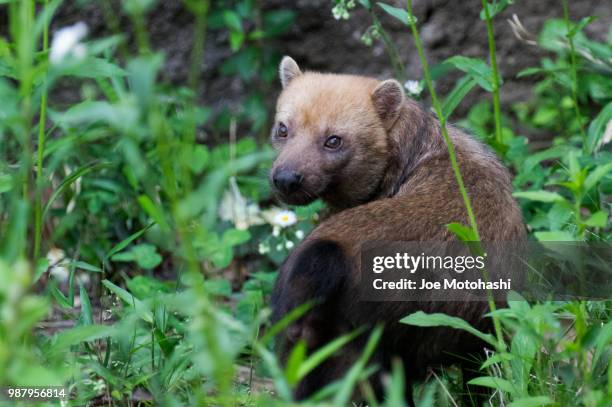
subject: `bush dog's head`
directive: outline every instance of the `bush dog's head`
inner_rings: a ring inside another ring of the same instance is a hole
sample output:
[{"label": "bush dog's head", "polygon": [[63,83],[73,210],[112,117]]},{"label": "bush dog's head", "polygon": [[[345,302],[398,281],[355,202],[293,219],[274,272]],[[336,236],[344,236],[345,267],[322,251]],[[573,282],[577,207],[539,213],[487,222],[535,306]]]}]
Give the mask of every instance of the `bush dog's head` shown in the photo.
[{"label": "bush dog's head", "polygon": [[404,101],[404,95],[401,85],[395,80],[379,81],[375,79],[357,76],[302,72],[295,61],[289,57],[284,57],[280,65],[280,77],[283,90],[278,100],[275,121],[271,136],[272,142],[278,153],[270,175],[270,181],[278,197],[286,203],[304,205],[320,197],[333,207],[350,207],[370,200],[376,192],[384,176],[389,160],[389,146],[388,133],[397,119]]}]

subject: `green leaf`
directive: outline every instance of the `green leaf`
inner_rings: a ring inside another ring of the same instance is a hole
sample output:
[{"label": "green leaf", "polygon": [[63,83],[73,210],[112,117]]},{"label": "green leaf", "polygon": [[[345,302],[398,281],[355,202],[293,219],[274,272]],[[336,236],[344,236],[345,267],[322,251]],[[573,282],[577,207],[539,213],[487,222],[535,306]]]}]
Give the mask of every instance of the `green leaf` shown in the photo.
[{"label": "green leaf", "polygon": [[382,8],[386,13],[397,19],[401,22],[407,26],[410,26],[412,22],[416,23],[417,21],[416,17],[410,15],[406,9],[395,7],[381,2],[377,2],[378,6]]},{"label": "green leaf", "polygon": [[481,59],[465,57],[463,56],[454,56],[444,61],[444,63],[452,65],[456,68],[466,73],[476,81],[481,87],[489,92],[493,92],[492,71],[488,64]]},{"label": "green leaf", "polygon": [[612,342],[612,322],[608,322],[602,326],[599,332],[595,341],[595,352],[594,352],[592,365],[596,366],[598,361],[605,351],[609,347]]},{"label": "green leaf", "polygon": [[423,327],[449,327],[466,331],[476,336],[486,342],[496,347],[497,342],[493,336],[482,332],[473,327],[467,322],[460,318],[447,315],[441,313],[427,314],[421,311],[418,311],[403,318],[399,321],[405,324]]},{"label": "green leaf", "polygon": [[75,126],[85,124],[90,124],[100,122],[107,123],[120,130],[125,130],[136,125],[139,115],[137,105],[128,99],[117,104],[113,104],[103,101],[85,101],[72,106],[66,111],[62,113],[51,115],[55,122],[62,126]]},{"label": "green leaf", "polygon": [[554,404],[554,401],[547,396],[536,396],[532,397],[527,397],[518,399],[508,404],[508,407],[537,407],[547,405]]},{"label": "green leaf", "polygon": [[69,76],[85,78],[110,78],[126,76],[127,72],[118,66],[104,59],[98,58],[87,58],[87,59],[66,65],[60,67],[58,74],[64,76]]},{"label": "green leaf", "polygon": [[282,331],[284,330],[295,321],[306,314],[314,305],[312,302],[307,302],[302,304],[288,312],[281,320],[277,322],[266,331],[264,335],[258,342],[262,344],[266,344]]},{"label": "green leaf", "polygon": [[443,103],[442,108],[442,113],[444,117],[448,118],[460,103],[470,91],[477,83],[473,77],[469,76],[464,76],[458,81],[453,89],[447,96]]},{"label": "green leaf", "polygon": [[597,18],[594,16],[586,16],[588,17],[583,17],[578,23],[573,25],[570,29],[568,33],[568,37],[575,37],[577,33],[578,33],[595,20]]},{"label": "green leaf", "polygon": [[606,212],[602,211],[597,211],[599,212],[596,212],[587,219],[584,223],[586,226],[590,227],[594,227],[601,228],[605,227],[607,223],[608,215]]},{"label": "green leaf", "polygon": [[572,234],[566,231],[544,231],[540,232],[535,232],[534,235],[538,241],[547,242],[562,242],[575,241],[576,239]]},{"label": "green leaf", "polygon": [[143,243],[132,247],[129,251],[118,253],[112,256],[111,260],[116,261],[134,261],[141,267],[145,269],[150,269],[154,268],[160,264],[163,258],[156,252],[156,247],[150,244]]},{"label": "green leaf", "polygon": [[536,191],[522,191],[514,192],[513,196],[517,198],[522,198],[527,199],[532,201],[545,202],[560,202],[565,201],[564,197],[557,193],[543,190]]},{"label": "green leaf", "polygon": [[115,254],[121,251],[126,247],[133,241],[143,235],[146,231],[152,227],[156,223],[150,223],[149,225],[131,235],[113,247],[103,258],[108,259]]},{"label": "green leaf", "polygon": [[584,186],[586,191],[587,191],[596,186],[597,183],[607,174],[612,171],[612,162],[604,165],[599,166],[589,173],[584,182]]},{"label": "green leaf", "polygon": [[128,288],[130,293],[140,299],[152,298],[161,293],[167,293],[171,291],[168,286],[168,285],[152,277],[142,275],[138,275],[133,278],[126,281],[127,288]]},{"label": "green leaf", "polygon": [[473,379],[468,382],[469,384],[474,385],[497,389],[510,394],[514,394],[516,390],[513,384],[507,380],[498,377],[488,376],[484,376]]},{"label": "green leaf", "polygon": [[84,286],[80,281],[79,283],[79,289],[81,304],[81,309],[79,323],[81,325],[93,325],[93,314],[89,297],[87,291]]},{"label": "green leaf", "polygon": [[531,67],[522,70],[515,76],[518,78],[540,74],[544,74],[550,72],[547,69],[538,67]]},{"label": "green leaf", "polygon": [[573,209],[569,203],[565,202],[556,202],[550,209],[546,215],[549,225],[550,230],[559,230],[568,223],[573,214]]},{"label": "green leaf", "polygon": [[131,16],[136,16],[143,15],[155,4],[155,0],[126,0],[121,3],[125,12]]},{"label": "green leaf", "polygon": [[338,406],[344,406],[349,404],[355,386],[365,368],[368,361],[375,350],[381,338],[383,330],[383,326],[377,326],[371,334],[365,347],[360,357],[348,372],[342,381],[340,389],[338,390],[334,399],[333,405]]},{"label": "green leaf", "polygon": [[112,337],[116,332],[115,327],[103,325],[87,325],[83,326],[80,326],[63,331],[55,336],[53,345],[50,349],[53,354],[60,354],[66,351],[69,347],[83,342],[87,342],[111,336]]},{"label": "green leaf", "polygon": [[290,353],[286,363],[285,374],[288,383],[292,386],[299,382],[299,369],[306,357],[307,348],[305,342],[301,340],[294,346]]},{"label": "green leaf", "polygon": [[210,155],[209,151],[207,147],[203,145],[196,145],[194,146],[188,146],[189,150],[190,159],[187,163],[190,169],[196,174],[200,174],[208,164]]},{"label": "green leaf", "polygon": [[141,267],[145,269],[152,269],[159,265],[162,261],[162,257],[156,252],[156,247],[152,245],[148,244],[141,244],[133,247],[131,250],[135,255],[136,263]]},{"label": "green leaf", "polygon": [[103,280],[102,283],[106,287],[125,303],[130,306],[132,306],[140,318],[149,323],[153,325],[153,315],[145,303],[138,299],[128,292],[122,288],[118,286],[107,280]]},{"label": "green leaf", "polygon": [[140,205],[151,218],[159,225],[162,230],[167,231],[169,230],[169,226],[167,221],[163,210],[157,205],[146,195],[141,195],[137,198]]},{"label": "green leaf", "polygon": [[557,159],[561,157],[564,157],[570,153],[573,149],[569,146],[565,145],[556,146],[540,152],[534,154],[526,158],[521,167],[521,172],[531,172],[540,163],[545,160]]},{"label": "green leaf", "polygon": [[50,287],[50,291],[52,295],[60,306],[63,308],[69,309],[73,307],[73,305],[57,286]]},{"label": "green leaf", "polygon": [[457,236],[462,242],[475,242],[479,240],[476,234],[473,229],[462,224],[458,223],[451,223],[447,225],[447,229]]},{"label": "green leaf", "polygon": [[249,230],[240,230],[231,228],[225,231],[222,238],[222,244],[232,247],[242,244],[248,241],[251,236]]},{"label": "green leaf", "polygon": [[234,31],[239,32],[243,32],[242,23],[240,16],[235,11],[231,10],[224,10],[223,15],[223,20],[227,27]]},{"label": "green leaf", "polygon": [[236,31],[231,31],[229,36],[230,40],[230,46],[231,50],[235,52],[239,50],[241,47],[245,39],[245,35],[241,30],[240,32]]},{"label": "green leaf", "polygon": [[265,35],[268,37],[272,37],[277,36],[286,32],[290,29],[295,20],[296,14],[293,10],[281,9],[279,10],[271,10],[264,13],[263,18],[263,27],[265,27]]},{"label": "green leaf", "polygon": [[[515,2],[512,0],[494,0],[491,5],[487,0],[486,5],[488,12],[490,20],[491,19],[501,12],[509,5]],[[486,22],[486,16],[484,8],[480,13],[480,19]]]},{"label": "green leaf", "polygon": [[204,286],[207,292],[208,293],[217,296],[230,297],[232,293],[231,285],[229,281],[225,279],[215,279],[213,280],[209,279],[204,282]]},{"label": "green leaf", "polygon": [[587,132],[586,153],[589,155],[593,153],[597,148],[604,134],[607,127],[612,119],[612,102],[609,102],[598,114],[595,118],[590,124]]},{"label": "green leaf", "polygon": [[513,355],[508,353],[505,353],[501,354],[495,354],[487,358],[482,364],[480,368],[482,370],[486,369],[491,366],[495,364],[499,364],[503,362],[504,361],[510,361],[514,359]]},{"label": "green leaf", "polygon": [[12,177],[8,174],[0,174],[0,194],[11,190],[13,186],[13,181]]},{"label": "green leaf", "polygon": [[222,246],[210,254],[210,259],[216,268],[224,268],[230,265],[232,260],[233,254],[232,248],[229,246]]},{"label": "green leaf", "polygon": [[296,373],[298,381],[305,377],[309,373],[326,360],[336,353],[341,348],[363,332],[363,329],[359,329],[339,337],[328,343],[324,346],[318,349],[303,362],[300,365],[297,373]]},{"label": "green leaf", "polygon": [[255,343],[255,349],[262,359],[269,371],[275,386],[275,389],[279,397],[286,402],[291,402],[293,398],[289,385],[283,372],[278,363],[276,356],[259,343]]},{"label": "green leaf", "polygon": [[[126,109],[133,109],[138,117],[139,112],[138,105],[144,109],[149,109],[153,100],[158,97],[155,91],[156,79],[164,61],[164,55],[159,52],[154,54],[142,55],[132,59],[128,62],[127,67],[129,73],[128,80],[131,90],[136,97],[137,103],[133,103],[133,100],[129,98],[123,98],[121,105],[119,107],[125,106]],[[125,126],[116,126],[119,128],[131,127]],[[131,118],[129,114],[127,118]]]},{"label": "green leaf", "polygon": [[76,170],[72,172],[63,180],[52,194],[47,202],[43,211],[43,219],[50,208],[59,195],[68,187],[78,179],[88,173],[95,169],[101,168],[109,165],[109,163],[101,162],[91,162],[80,167]]},{"label": "green leaf", "polygon": [[99,266],[92,265],[83,261],[73,261],[69,263],[69,265],[82,270],[99,273],[100,272],[102,272],[102,270]]},{"label": "green leaf", "polygon": [[54,16],[56,11],[62,3],[62,0],[53,0],[45,4],[45,7],[40,10],[37,14],[36,20],[34,25],[33,32],[28,33],[31,37],[29,38],[39,38],[42,34],[45,27],[49,25]]}]

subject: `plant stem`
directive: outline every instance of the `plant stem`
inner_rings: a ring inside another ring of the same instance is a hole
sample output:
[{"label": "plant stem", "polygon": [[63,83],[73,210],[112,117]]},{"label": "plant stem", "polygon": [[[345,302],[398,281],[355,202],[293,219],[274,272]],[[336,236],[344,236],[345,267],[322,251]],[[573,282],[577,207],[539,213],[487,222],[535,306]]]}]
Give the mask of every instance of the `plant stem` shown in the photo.
[{"label": "plant stem", "polygon": [[[190,9],[195,16],[194,34],[193,34],[194,40],[187,82],[188,86],[193,92],[193,97],[191,106],[187,108],[188,112],[186,115],[188,118],[186,126],[189,128],[185,133],[183,141],[188,144],[195,144],[197,135],[196,115],[196,111],[199,89],[199,80],[202,70],[204,59],[204,50],[206,39],[207,22],[209,10],[209,1],[205,0],[194,4]],[[182,177],[186,183],[184,187],[188,190],[192,188],[191,178],[188,174],[190,170],[187,166],[183,166],[183,171],[188,172]]]},{"label": "plant stem", "polygon": [[[35,237],[33,257],[35,260],[39,257],[42,235],[42,191],[41,191],[43,175],[43,162],[45,138],[48,90],[46,78],[45,79],[42,91],[39,118],[37,157],[36,188],[35,221]],[[43,42],[42,49],[44,54],[48,52],[49,36],[49,20],[46,18],[43,30]],[[46,12],[48,5],[48,0],[45,0],[44,7]]]},{"label": "plant stem", "polygon": [[[33,63],[34,57],[34,43],[31,37],[34,19],[35,8],[33,0],[22,0],[21,2],[9,2],[9,12],[10,32],[15,42],[16,70],[19,89],[20,107],[20,119],[14,131],[15,136],[21,148],[21,154],[18,172],[16,178],[21,186],[21,199],[15,195],[13,202],[14,217],[22,216],[28,220],[30,216],[30,204],[31,200],[32,146],[31,134],[32,114],[32,94],[34,71]],[[18,231],[17,236],[12,236],[10,246],[14,247],[14,256],[18,258],[26,257],[27,251],[28,232],[26,225]]]},{"label": "plant stem", "polygon": [[487,0],[482,0],[482,4],[485,15],[488,39],[490,61],[492,72],[493,102],[494,110],[495,132],[495,139],[498,146],[502,146],[502,133],[500,99],[500,77],[496,58],[496,54],[494,34],[492,20],[490,16]]},{"label": "plant stem", "polygon": [[446,127],[446,119],[442,112],[441,106],[434,88],[430,73],[428,64],[423,49],[419,34],[413,17],[412,6],[412,0],[407,0],[408,8],[411,18],[410,24],[415,44],[417,48],[426,83],[432,99],[432,104],[440,123],[440,127],[445,143],[447,147],[452,168],[455,175],[466,210],[470,226],[474,232],[479,242],[480,236],[478,230],[477,224],[472,207],[470,199],[467,193],[461,173],[457,162],[455,149]]},{"label": "plant stem", "polygon": [[190,69],[188,76],[188,86],[196,93],[199,80],[204,52],[204,48],[206,37],[207,20],[209,5],[209,1],[202,1],[197,10],[193,10],[196,18],[195,23],[193,49],[192,49]]},{"label": "plant stem", "polygon": [[133,21],[135,29],[138,50],[140,54],[150,54],[150,48],[147,30],[144,16],[140,13],[133,16]]},{"label": "plant stem", "polygon": [[30,31],[33,25],[34,15],[34,5],[32,0],[25,0],[19,3],[18,14],[18,19],[19,23],[16,27],[17,39],[17,44],[19,91],[21,98],[21,104],[20,143],[22,144],[23,152],[21,167],[21,180],[23,188],[23,197],[26,202],[30,201],[31,148],[30,131],[32,116],[32,97],[33,77],[32,73],[33,67],[33,55],[32,42],[30,38]]},{"label": "plant stem", "polygon": [[569,14],[567,0],[562,0],[564,20],[567,28],[567,36],[570,49],[570,61],[572,80],[572,96],[576,118],[577,118],[583,142],[584,149],[587,149],[587,136],[583,124],[582,116],[579,107],[578,102],[577,89],[578,87],[576,53],[573,38],[574,34],[571,34],[571,24],[569,18]]},{"label": "plant stem", "polygon": [[396,78],[402,82],[406,80],[406,71],[397,48],[380,22],[374,11],[372,6],[370,5],[367,9],[372,19],[373,25],[380,35],[386,50],[391,61]]},{"label": "plant stem", "polygon": [[[410,25],[414,41],[417,48],[426,83],[432,99],[432,104],[439,120],[441,130],[448,152],[454,174],[461,193],[471,227],[479,243],[481,239],[478,230],[470,199],[467,193],[456,157],[455,149],[446,127],[446,119],[442,112],[441,106],[434,88],[430,73],[428,64],[423,49],[413,12],[412,4],[412,0],[407,0],[408,10],[410,17]],[[500,321],[497,316],[493,316],[494,326],[498,342],[498,351],[503,352],[506,348]],[[488,301],[489,307],[492,312],[497,309],[490,292],[488,294]]]}]

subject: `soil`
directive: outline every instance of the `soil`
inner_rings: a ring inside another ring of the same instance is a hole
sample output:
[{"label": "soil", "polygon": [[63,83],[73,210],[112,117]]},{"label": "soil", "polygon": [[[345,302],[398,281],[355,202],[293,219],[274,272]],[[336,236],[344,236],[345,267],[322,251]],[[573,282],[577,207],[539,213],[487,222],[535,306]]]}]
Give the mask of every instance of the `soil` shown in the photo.
[{"label": "soil", "polygon": [[[390,62],[381,41],[376,41],[372,47],[365,46],[359,38],[371,23],[366,11],[358,8],[352,12],[349,20],[336,21],[331,14],[331,0],[259,0],[263,10],[293,9],[297,17],[290,31],[269,43],[280,53],[293,56],[304,69],[368,75],[383,79],[393,76]],[[414,0],[414,10],[419,22],[427,57],[431,66],[453,55],[487,58],[488,50],[485,23],[479,19],[481,0]],[[529,32],[538,34],[547,18],[562,18],[562,6],[560,0],[517,0],[503,12],[495,18],[495,34],[498,62],[504,81],[502,104],[506,107],[517,101],[527,100],[530,96],[534,78],[516,78],[516,74],[526,67],[537,66],[541,57],[547,54],[544,50],[524,43],[514,36],[507,20],[515,13]],[[193,18],[181,0],[158,1],[149,14],[148,23],[153,48],[164,52],[166,57],[163,75],[173,84],[185,84],[192,47]],[[221,75],[219,67],[231,54],[228,44],[228,34],[226,30],[210,29],[208,33],[198,92],[203,103],[217,111],[224,107],[236,109],[247,90],[240,79]],[[90,28],[90,37],[99,37],[109,34],[107,22],[109,18],[116,19],[121,31],[130,33],[131,23],[117,11],[121,7],[118,0],[80,1],[64,2],[52,26],[52,30],[84,20]],[[606,0],[571,0],[569,6],[571,19],[575,21],[590,15],[598,18],[586,28],[587,35],[594,39],[605,40],[612,22],[612,8]],[[409,78],[417,79],[421,77],[417,54],[406,26],[376,8],[378,15],[398,48]],[[68,103],[78,97],[78,91],[70,86],[61,86],[53,95],[55,101]],[[457,110],[456,117],[461,117],[470,106],[487,95],[482,91],[473,91]],[[442,93],[449,90],[459,76],[450,74],[437,84]],[[6,6],[0,10],[0,35],[6,35]],[[270,92],[268,104],[272,103],[280,86],[277,82]],[[404,7],[405,2],[389,0],[389,4]],[[219,0],[213,0],[213,9]],[[104,4],[110,5],[104,13]]]}]

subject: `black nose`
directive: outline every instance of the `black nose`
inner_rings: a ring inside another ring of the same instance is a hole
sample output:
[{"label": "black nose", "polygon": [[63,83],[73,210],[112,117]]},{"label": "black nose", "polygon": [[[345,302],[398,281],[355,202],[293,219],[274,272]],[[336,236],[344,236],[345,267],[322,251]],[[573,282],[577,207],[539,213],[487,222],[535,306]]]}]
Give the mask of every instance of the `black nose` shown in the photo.
[{"label": "black nose", "polygon": [[300,174],[292,170],[281,169],[276,171],[273,176],[273,182],[275,187],[282,192],[286,194],[290,194],[295,192],[299,189],[302,182],[303,178]]}]

